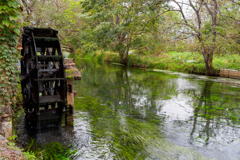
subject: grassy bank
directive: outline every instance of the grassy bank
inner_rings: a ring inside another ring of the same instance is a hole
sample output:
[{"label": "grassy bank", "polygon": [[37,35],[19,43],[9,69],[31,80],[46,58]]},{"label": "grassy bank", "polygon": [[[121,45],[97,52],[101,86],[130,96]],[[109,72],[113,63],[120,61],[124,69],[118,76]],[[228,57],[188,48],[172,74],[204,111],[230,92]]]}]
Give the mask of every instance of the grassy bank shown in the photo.
[{"label": "grassy bank", "polygon": [[[134,54],[134,53],[129,55],[128,66],[146,68],[151,68],[167,70],[179,72],[191,73],[205,75],[206,73],[206,69],[202,54],[195,52],[169,52],[164,54],[158,55],[142,55]],[[221,68],[231,69],[238,70],[240,67],[240,57],[237,53],[232,55],[228,55],[220,56],[215,55],[213,59],[213,64],[217,74],[219,73]],[[109,51],[105,52],[98,51],[90,53],[80,53],[77,49],[76,52],[70,56],[74,58],[84,58],[93,59],[99,61],[111,62],[118,63],[121,61],[119,56],[118,53],[110,52]]]}]

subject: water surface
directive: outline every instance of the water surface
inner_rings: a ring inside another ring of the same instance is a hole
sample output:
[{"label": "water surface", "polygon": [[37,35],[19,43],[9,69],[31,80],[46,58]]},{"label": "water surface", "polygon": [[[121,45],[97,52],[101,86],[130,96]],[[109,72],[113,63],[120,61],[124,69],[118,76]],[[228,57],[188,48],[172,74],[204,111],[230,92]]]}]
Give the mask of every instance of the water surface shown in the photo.
[{"label": "water surface", "polygon": [[240,159],[240,92],[239,81],[234,80],[202,76],[184,74],[168,73],[156,70],[146,70],[127,68],[122,65],[99,63],[83,60],[78,60],[75,65],[82,71],[82,81],[75,81],[74,88],[80,94],[75,99],[75,121],[73,127],[64,127],[54,130],[49,130],[45,132],[31,134],[22,128],[23,138],[27,141],[31,136],[40,146],[51,141],[66,144],[72,144],[74,149],[79,150],[73,159]]}]

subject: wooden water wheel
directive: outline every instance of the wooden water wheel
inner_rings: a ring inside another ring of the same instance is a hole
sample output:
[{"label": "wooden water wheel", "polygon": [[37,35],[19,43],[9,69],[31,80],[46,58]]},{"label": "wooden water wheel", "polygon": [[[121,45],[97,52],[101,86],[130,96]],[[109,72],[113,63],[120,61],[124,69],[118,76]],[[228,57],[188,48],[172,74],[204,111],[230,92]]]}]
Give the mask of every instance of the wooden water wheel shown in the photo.
[{"label": "wooden water wheel", "polygon": [[27,116],[29,115],[32,117],[39,117],[43,119],[53,118],[55,116],[60,118],[66,107],[67,87],[65,73],[64,58],[61,47],[60,41],[58,37],[58,31],[50,28],[40,28],[24,27],[24,32],[22,36],[22,45],[23,49],[21,51],[21,75],[20,73],[23,99],[23,107],[25,111]]}]

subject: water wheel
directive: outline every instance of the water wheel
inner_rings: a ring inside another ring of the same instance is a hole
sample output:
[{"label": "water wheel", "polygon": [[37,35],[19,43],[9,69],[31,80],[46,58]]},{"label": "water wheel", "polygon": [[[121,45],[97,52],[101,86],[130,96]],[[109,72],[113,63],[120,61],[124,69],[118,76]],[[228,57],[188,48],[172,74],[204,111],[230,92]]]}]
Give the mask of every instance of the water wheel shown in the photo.
[{"label": "water wheel", "polygon": [[23,107],[26,113],[26,117],[33,117],[33,119],[39,117],[42,119],[46,119],[56,117],[60,118],[66,107],[67,86],[66,82],[64,60],[64,55],[63,57],[60,41],[58,37],[58,31],[50,28],[40,28],[24,27],[24,32],[22,36],[22,45],[23,49],[21,51],[21,75],[20,73],[23,99]]}]

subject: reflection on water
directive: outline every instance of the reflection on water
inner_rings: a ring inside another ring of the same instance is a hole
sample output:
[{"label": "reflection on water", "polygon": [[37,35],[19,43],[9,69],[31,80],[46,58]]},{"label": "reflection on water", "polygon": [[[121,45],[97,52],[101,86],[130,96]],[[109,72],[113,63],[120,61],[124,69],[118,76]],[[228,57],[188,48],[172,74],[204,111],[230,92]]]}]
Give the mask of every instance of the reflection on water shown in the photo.
[{"label": "reflection on water", "polygon": [[180,146],[190,147],[200,153],[212,158],[225,159],[238,159],[240,156],[240,129],[239,120],[240,88],[222,84],[210,80],[203,80],[198,77],[175,75],[158,72],[148,72],[140,70],[128,69],[112,65],[101,65],[89,63],[78,64],[81,69],[86,65],[88,69],[83,72],[83,79],[81,83],[76,83],[75,88],[86,96],[89,95],[96,97],[104,102],[112,102],[112,107],[116,110],[124,110],[124,113],[133,118],[139,119],[143,119],[149,122],[156,122],[159,126],[163,134],[172,142]]},{"label": "reflection on water", "polygon": [[98,64],[94,62],[87,62],[82,60],[75,63],[79,69],[85,68],[82,73],[82,81],[75,81],[75,90],[79,92],[79,97],[75,97],[75,123],[73,128],[63,127],[56,133],[51,132],[38,134],[34,137],[38,143],[44,143],[47,141],[56,141],[64,143],[71,143],[78,152],[74,159],[173,159],[206,159],[206,157],[220,159],[240,159],[240,88],[236,86],[226,85],[217,81],[216,77],[213,81],[203,77],[171,74],[165,73],[132,69],[128,69],[123,66],[107,64]]}]

